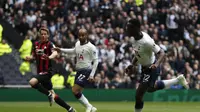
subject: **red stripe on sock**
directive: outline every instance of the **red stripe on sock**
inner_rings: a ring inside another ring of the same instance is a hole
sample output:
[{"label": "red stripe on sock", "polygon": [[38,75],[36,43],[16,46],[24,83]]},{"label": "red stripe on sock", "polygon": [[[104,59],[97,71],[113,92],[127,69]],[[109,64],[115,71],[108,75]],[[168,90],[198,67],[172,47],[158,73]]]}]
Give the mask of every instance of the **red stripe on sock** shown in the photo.
[{"label": "red stripe on sock", "polygon": [[54,98],[55,100],[59,98],[60,97],[56,94]]}]

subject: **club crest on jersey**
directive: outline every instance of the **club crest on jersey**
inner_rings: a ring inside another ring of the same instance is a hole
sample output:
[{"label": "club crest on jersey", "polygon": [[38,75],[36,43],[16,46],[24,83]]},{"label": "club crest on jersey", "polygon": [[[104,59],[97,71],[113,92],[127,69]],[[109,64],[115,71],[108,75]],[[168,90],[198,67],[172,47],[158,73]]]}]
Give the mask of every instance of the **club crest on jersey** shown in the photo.
[{"label": "club crest on jersey", "polygon": [[46,49],[46,46],[44,46],[44,49]]},{"label": "club crest on jersey", "polygon": [[78,54],[79,61],[80,60],[84,60],[84,58],[82,54]]},{"label": "club crest on jersey", "polygon": [[41,55],[45,54],[44,53],[44,49],[36,49],[35,52],[36,50],[36,54]]}]

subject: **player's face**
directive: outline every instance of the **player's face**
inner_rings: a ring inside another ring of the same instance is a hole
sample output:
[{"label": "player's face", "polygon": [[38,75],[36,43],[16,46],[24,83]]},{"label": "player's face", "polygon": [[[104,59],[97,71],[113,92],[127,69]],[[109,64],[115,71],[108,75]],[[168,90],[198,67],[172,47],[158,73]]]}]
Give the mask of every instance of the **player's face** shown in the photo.
[{"label": "player's face", "polygon": [[126,35],[130,37],[133,36],[133,37],[137,35],[139,31],[139,28],[127,26],[126,29]]},{"label": "player's face", "polygon": [[85,30],[81,30],[83,29],[79,30],[79,34],[78,35],[80,43],[83,44],[87,41],[87,36],[88,38],[87,31]]},{"label": "player's face", "polygon": [[48,39],[49,35],[47,31],[43,30],[41,30],[40,34],[40,38],[42,42],[46,42]]}]

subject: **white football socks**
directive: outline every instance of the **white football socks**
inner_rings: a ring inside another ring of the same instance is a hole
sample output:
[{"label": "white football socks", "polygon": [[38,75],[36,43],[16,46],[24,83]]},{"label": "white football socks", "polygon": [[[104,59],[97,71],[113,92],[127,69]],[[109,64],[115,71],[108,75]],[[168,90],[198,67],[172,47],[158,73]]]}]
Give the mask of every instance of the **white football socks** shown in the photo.
[{"label": "white football socks", "polygon": [[165,86],[165,89],[169,89],[172,85],[176,84],[180,81],[176,78],[172,79],[166,80],[162,80]]},{"label": "white football socks", "polygon": [[82,94],[80,98],[79,99],[80,102],[86,107],[91,107],[92,106],[84,95]]}]

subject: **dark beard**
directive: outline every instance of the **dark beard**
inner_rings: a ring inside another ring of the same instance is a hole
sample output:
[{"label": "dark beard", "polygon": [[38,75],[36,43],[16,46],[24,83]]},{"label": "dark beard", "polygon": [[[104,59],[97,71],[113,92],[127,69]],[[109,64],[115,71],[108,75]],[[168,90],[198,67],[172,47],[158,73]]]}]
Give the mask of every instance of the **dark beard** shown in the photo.
[{"label": "dark beard", "polygon": [[87,40],[83,41],[84,40],[79,40],[81,45],[83,45],[87,43],[89,42]]}]

